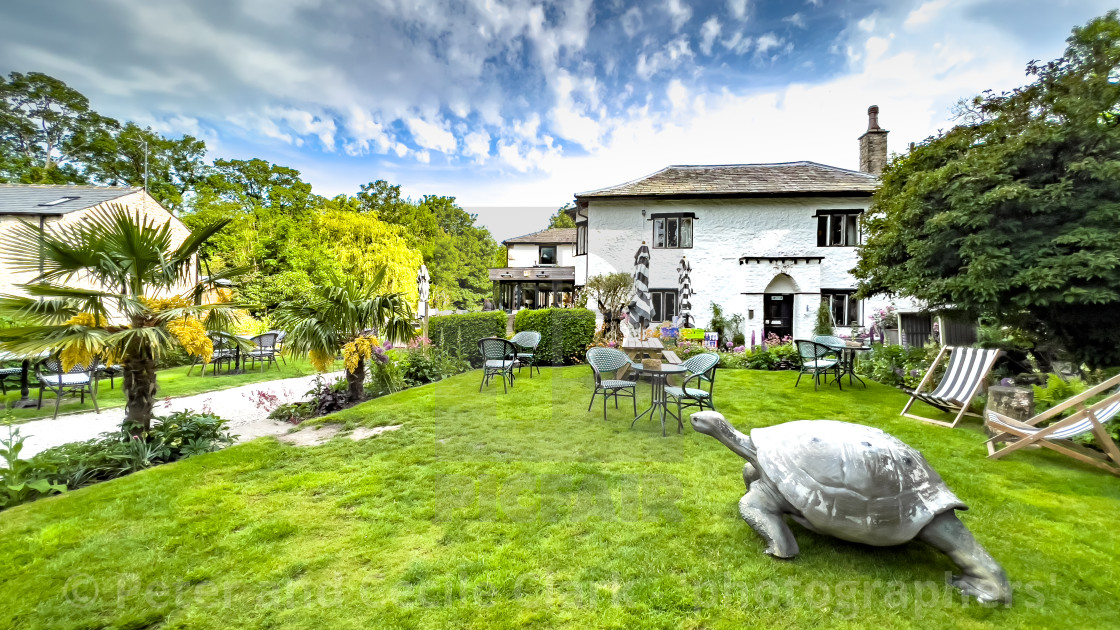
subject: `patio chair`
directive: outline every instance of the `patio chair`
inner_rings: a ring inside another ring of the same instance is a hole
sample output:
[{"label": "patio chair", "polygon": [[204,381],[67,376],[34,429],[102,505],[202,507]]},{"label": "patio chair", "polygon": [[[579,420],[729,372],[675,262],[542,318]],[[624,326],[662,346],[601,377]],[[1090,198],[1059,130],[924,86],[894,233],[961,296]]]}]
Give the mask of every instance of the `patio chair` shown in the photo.
[{"label": "patio chair", "polygon": [[[635,417],[637,416],[636,405],[636,381],[619,380],[616,375],[621,368],[631,366],[631,362],[628,356],[617,348],[595,347],[588,350],[585,357],[588,364],[593,371],[595,382],[595,388],[588,409],[590,411],[597,395],[603,395],[603,417],[607,420],[607,398],[613,396],[618,410],[618,397],[621,395],[632,399]],[[605,374],[615,378],[604,378]]]},{"label": "patio chair", "polygon": [[[212,333],[208,334],[211,340],[213,348],[213,354],[209,363],[213,366],[212,375],[216,376],[222,363],[227,364],[227,373],[231,369],[235,361],[238,357],[238,350],[234,343],[234,341],[224,334],[219,334]],[[206,366],[203,365],[203,372]]]},{"label": "patio chair", "polygon": [[[974,396],[980,389],[996,361],[1004,353],[997,349],[982,349],[945,346],[939,353],[923,379],[915,389],[903,388],[911,396],[900,415],[941,426],[956,427],[965,415],[976,417],[982,417],[969,411],[969,406]],[[911,406],[918,400],[947,413],[958,413],[953,421],[949,422],[928,418],[909,413]],[[932,379],[939,364],[947,353],[950,354],[948,366],[938,386],[931,392],[926,393],[922,391]]]},{"label": "patio chair", "polygon": [[[665,387],[666,395],[677,402],[678,410],[677,419],[684,418],[681,414],[683,408],[690,407],[698,407],[698,411],[702,411],[706,407],[715,411],[713,396],[715,373],[720,359],[717,353],[706,353],[691,357],[680,365],[688,370],[687,376],[680,387],[670,386]],[[690,383],[694,383],[695,387],[690,387]],[[703,389],[705,382],[708,389]]]},{"label": "patio chair", "polygon": [[115,389],[115,377],[122,374],[123,368],[117,365],[109,365],[99,360],[96,365],[95,374],[98,379],[106,377],[110,378],[111,389]]},{"label": "patio chair", "polygon": [[8,379],[14,378],[17,384],[18,384],[22,370],[22,366],[14,366],[0,367],[0,392],[6,395],[7,392],[6,387]]},{"label": "patio chair", "polygon": [[[38,408],[41,408],[44,389],[53,392],[56,400],[53,418],[57,418],[62,397],[67,393],[79,393],[83,405],[85,394],[89,394],[95,408],[95,412],[99,413],[96,397],[94,373],[96,369],[95,365],[76,364],[68,371],[63,373],[61,362],[58,358],[49,358],[34,365],[39,387]],[[46,368],[48,372],[44,373],[42,368]]]},{"label": "patio chair", "polygon": [[541,333],[534,331],[523,331],[514,335],[511,341],[514,345],[518,347],[517,358],[518,366],[518,374],[523,365],[528,366],[530,370],[529,375],[532,379],[533,370],[535,366],[538,374],[540,373],[539,366],[535,359],[535,350],[539,344],[541,339]]},{"label": "patio chair", "polygon": [[479,339],[478,344],[479,352],[484,361],[483,366],[484,371],[483,378],[479,391],[483,389],[495,375],[500,375],[503,381],[503,390],[508,393],[508,387],[513,385],[514,377],[513,369],[517,363],[517,348],[510,340],[495,337]]},{"label": "patio chair", "polygon": [[801,377],[805,374],[812,374],[814,379],[814,390],[818,390],[821,374],[826,375],[825,383],[827,384],[827,374],[832,373],[838,386],[842,389],[842,385],[840,381],[841,367],[841,359],[838,351],[821,343],[807,340],[794,340],[798,351],[799,373],[795,387],[799,385]]},{"label": "patio chair", "polygon": [[279,364],[276,359],[277,352],[276,347],[276,341],[280,333],[270,332],[251,337],[250,340],[256,347],[250,350],[242,352],[243,366],[248,369],[247,363],[251,361],[255,363],[260,362],[262,373],[266,370],[269,365],[275,364],[278,370],[280,369]]},{"label": "patio chair", "polygon": [[[986,412],[986,426],[994,435],[986,442],[990,459],[997,459],[1022,448],[1034,445],[1044,447],[1120,476],[1120,450],[1106,428],[1108,422],[1120,417],[1120,374],[1069,399],[1044,412],[1024,421],[1019,421],[990,410]],[[1087,434],[1094,435],[1104,454],[1073,442],[1072,438]],[[1117,388],[1103,400],[1086,407],[1086,401],[1113,388]],[[1037,425],[1060,416],[1062,412],[1077,408],[1077,412],[1043,427]],[[999,443],[1005,444],[1004,448],[996,448]]]},{"label": "patio chair", "polygon": [[286,367],[286,361],[284,349],[284,341],[286,337],[286,331],[277,330],[267,331],[277,335],[274,346],[276,350],[276,355],[283,363]]},{"label": "patio chair", "polygon": [[815,335],[812,340],[817,343],[833,347],[841,347],[845,346],[845,340],[835,336],[829,335]]}]

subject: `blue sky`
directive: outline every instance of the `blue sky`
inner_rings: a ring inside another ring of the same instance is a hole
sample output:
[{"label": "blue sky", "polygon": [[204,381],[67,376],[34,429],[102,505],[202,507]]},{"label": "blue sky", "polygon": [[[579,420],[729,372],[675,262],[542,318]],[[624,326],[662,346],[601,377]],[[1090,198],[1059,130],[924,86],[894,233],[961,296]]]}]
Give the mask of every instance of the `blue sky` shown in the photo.
[{"label": "blue sky", "polygon": [[988,89],[1008,89],[1022,83],[1026,61],[1060,56],[1070,29],[1111,8],[1098,0],[1015,2],[1008,0],[753,0],[616,2],[503,0],[377,0],[214,0],[170,3],[123,0],[54,2],[4,2],[0,12],[0,71],[41,71],[58,77],[85,93],[99,112],[151,125],[167,134],[190,133],[206,140],[213,157],[259,157],[298,168],[320,194],[354,193],[362,183],[380,178],[401,184],[407,193],[454,195],[501,239],[539,228],[542,215],[571,199],[573,193],[626,181],[674,163],[728,163],[812,160],[853,169],[857,163],[856,138],[866,127],[866,106],[877,103],[894,152],[952,124],[950,108],[957,99]]}]

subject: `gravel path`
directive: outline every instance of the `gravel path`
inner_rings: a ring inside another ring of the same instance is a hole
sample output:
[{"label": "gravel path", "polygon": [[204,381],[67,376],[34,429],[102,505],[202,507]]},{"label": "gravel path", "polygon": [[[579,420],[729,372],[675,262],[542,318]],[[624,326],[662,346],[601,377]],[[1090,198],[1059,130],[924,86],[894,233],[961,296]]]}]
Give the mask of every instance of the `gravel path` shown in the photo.
[{"label": "gravel path", "polygon": [[[281,403],[298,401],[310,389],[316,377],[310,376],[263,382],[157,402],[155,412],[156,416],[184,409],[200,410],[207,408],[228,421],[232,432],[241,442],[263,436],[283,434],[292,428],[291,424],[268,419],[268,411],[258,408],[249,396],[255,392],[262,391],[276,395]],[[28,437],[19,456],[26,459],[48,448],[71,442],[82,441],[97,437],[100,433],[117,430],[124,418],[124,408],[107,409],[99,414],[92,412],[65,416],[54,419],[34,420],[18,425],[21,435]],[[343,376],[342,372],[323,375],[330,380]]]}]

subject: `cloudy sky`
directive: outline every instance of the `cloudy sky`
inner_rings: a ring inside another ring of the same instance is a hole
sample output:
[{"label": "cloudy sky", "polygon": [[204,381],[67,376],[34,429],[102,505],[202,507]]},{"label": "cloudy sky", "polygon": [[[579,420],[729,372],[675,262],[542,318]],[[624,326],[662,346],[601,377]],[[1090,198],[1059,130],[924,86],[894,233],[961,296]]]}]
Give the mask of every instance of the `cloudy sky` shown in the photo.
[{"label": "cloudy sky", "polygon": [[408,194],[452,194],[501,239],[538,228],[541,213],[517,208],[557,208],[579,192],[630,180],[671,164],[811,160],[855,169],[858,137],[866,127],[866,107],[877,103],[894,152],[952,124],[950,108],[959,97],[1019,86],[1028,60],[1057,58],[1071,29],[1112,8],[1104,0],[651,0],[644,2],[569,0],[204,0],[169,2],[134,0],[0,1],[0,71],[40,71],[59,77],[88,96],[98,112],[151,125],[167,134],[189,133],[206,140],[213,157],[259,157],[299,169],[320,194],[354,193],[360,184],[379,178],[402,184]]}]

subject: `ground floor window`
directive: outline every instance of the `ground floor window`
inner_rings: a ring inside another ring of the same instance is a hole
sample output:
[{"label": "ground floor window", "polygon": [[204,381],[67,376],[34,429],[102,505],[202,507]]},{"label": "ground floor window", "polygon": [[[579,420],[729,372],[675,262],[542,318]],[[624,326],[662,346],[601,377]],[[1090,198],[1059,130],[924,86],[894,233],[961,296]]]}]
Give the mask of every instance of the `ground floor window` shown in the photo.
[{"label": "ground floor window", "polygon": [[574,282],[501,282],[499,296],[499,308],[508,311],[515,311],[523,307],[530,309],[567,307],[572,307],[575,291]]},{"label": "ground floor window", "polygon": [[821,289],[821,295],[822,305],[828,308],[832,314],[834,325],[840,326],[861,325],[860,302],[855,298],[853,289]]},{"label": "ground floor window", "polygon": [[676,289],[666,290],[655,289],[650,291],[651,302],[653,307],[652,316],[653,323],[658,323],[671,320],[678,315],[678,309],[677,300],[678,294]]}]

